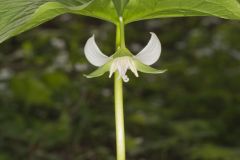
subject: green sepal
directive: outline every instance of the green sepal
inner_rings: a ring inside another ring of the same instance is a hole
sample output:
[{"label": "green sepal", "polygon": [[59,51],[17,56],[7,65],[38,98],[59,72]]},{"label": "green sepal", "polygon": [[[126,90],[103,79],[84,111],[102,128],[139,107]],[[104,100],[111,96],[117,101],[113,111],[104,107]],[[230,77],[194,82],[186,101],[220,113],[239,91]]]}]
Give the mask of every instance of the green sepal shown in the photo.
[{"label": "green sepal", "polygon": [[160,70],[156,69],[144,64],[139,61],[135,59],[134,60],[135,65],[137,69],[137,70],[144,73],[155,74],[159,74],[163,73],[167,71],[166,69],[164,70]]},{"label": "green sepal", "polygon": [[108,71],[109,71],[111,65],[113,60],[108,61],[106,64],[105,64],[97,69],[91,73],[87,75],[84,74],[85,77],[88,78],[93,78],[101,76]]},{"label": "green sepal", "polygon": [[118,48],[116,52],[112,55],[112,58],[116,58],[121,57],[128,56],[132,57],[134,55],[126,48]]}]

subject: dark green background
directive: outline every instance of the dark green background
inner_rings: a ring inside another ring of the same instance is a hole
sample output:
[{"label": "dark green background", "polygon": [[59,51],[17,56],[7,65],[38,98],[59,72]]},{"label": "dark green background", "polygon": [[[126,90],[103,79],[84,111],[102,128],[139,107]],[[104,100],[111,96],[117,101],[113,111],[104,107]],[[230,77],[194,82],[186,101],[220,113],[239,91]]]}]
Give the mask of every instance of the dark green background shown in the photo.
[{"label": "dark green background", "polygon": [[[203,18],[183,18],[154,20],[129,24],[126,29],[127,46],[135,54],[144,47],[150,37],[149,32],[155,32],[161,40],[163,49],[161,57],[154,67],[169,70],[165,74],[157,75],[141,74],[139,78],[135,78],[129,71],[130,81],[124,85],[126,134],[127,154],[128,160],[239,160],[240,154],[240,46],[240,23],[236,21],[230,21],[207,17]],[[0,160],[115,160],[115,135],[113,97],[113,79],[107,79],[107,75],[97,79],[86,79],[83,75],[96,69],[86,61],[83,52],[83,47],[87,39],[94,33],[96,36],[96,40],[102,50],[109,55],[114,52],[115,36],[115,29],[113,25],[94,19],[68,15],[64,15],[33,30],[27,32],[0,45]]]}]

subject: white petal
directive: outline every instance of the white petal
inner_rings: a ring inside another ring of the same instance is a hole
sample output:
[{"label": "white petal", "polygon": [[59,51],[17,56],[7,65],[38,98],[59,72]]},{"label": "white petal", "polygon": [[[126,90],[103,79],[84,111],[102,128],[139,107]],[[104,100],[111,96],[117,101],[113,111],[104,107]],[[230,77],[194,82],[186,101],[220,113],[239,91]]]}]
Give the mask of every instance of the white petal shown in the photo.
[{"label": "white petal", "polygon": [[151,33],[151,38],[148,43],[146,47],[135,56],[134,57],[138,60],[142,62],[142,63],[146,65],[150,65],[156,62],[159,58],[161,54],[161,45],[160,41],[156,35],[156,34],[151,32],[150,35]]},{"label": "white petal", "polygon": [[110,79],[113,74],[117,69],[116,65],[114,64],[116,63],[112,63],[111,67],[110,68],[110,72],[109,77]]},{"label": "white petal", "polygon": [[110,58],[103,54],[99,48],[98,47],[95,41],[94,35],[91,37],[90,37],[86,43],[85,47],[84,48],[84,52],[87,59],[92,65],[97,66],[101,66],[107,62]]},{"label": "white petal", "polygon": [[134,61],[130,61],[129,64],[130,62],[129,67],[132,72],[133,72],[136,77],[139,77],[137,70],[135,66]]}]

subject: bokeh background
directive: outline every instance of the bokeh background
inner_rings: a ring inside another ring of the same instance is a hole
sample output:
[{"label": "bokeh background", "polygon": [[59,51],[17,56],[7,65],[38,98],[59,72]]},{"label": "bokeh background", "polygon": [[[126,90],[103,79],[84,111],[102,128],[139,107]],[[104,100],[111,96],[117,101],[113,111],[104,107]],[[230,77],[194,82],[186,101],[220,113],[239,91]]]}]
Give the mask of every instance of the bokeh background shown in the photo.
[{"label": "bokeh background", "polygon": [[[141,22],[137,22],[127,25],[126,32],[127,47],[135,54],[144,47],[150,37],[149,32],[155,32],[161,40],[163,48],[161,58],[153,67],[169,70],[165,74],[157,75],[140,74],[140,78],[136,78],[130,73],[130,82],[124,84],[125,113],[127,154],[128,160],[240,160],[240,26],[240,22],[207,17],[199,18],[183,18],[152,20]],[[114,52],[115,38],[115,29],[113,25],[96,19],[65,14],[34,29],[9,40],[0,45],[0,160],[115,160],[115,129],[113,99],[113,79],[108,79],[107,75],[97,79],[86,79],[83,75],[96,69],[86,61],[83,52],[83,47],[86,41],[92,34],[96,34],[96,40],[102,50],[109,55]]]}]

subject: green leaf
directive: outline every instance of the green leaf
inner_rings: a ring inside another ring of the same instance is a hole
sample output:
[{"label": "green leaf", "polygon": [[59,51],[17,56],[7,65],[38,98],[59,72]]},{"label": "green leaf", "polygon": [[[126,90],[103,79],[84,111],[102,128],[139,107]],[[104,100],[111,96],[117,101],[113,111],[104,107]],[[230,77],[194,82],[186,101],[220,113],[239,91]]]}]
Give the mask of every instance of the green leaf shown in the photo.
[{"label": "green leaf", "polygon": [[90,4],[85,8],[76,14],[86,15],[87,16],[93,17],[104,20],[117,24],[119,20],[118,15],[117,17],[116,11],[112,2],[112,0],[92,0],[91,4]]},{"label": "green leaf", "polygon": [[235,0],[130,0],[126,8],[125,7],[124,15],[125,23],[129,23],[135,21],[146,19],[160,18],[171,17],[175,17],[196,16],[214,16],[223,18],[228,19],[235,19],[239,20],[240,18],[240,5],[239,1]]},{"label": "green leaf", "polygon": [[97,69],[91,73],[87,75],[83,75],[88,78],[93,78],[101,76],[108,71],[109,71],[110,65],[111,65],[113,60],[111,60],[105,64]]},{"label": "green leaf", "polygon": [[109,21],[116,22],[117,17],[113,7],[110,0],[0,0],[0,43],[9,38],[39,25],[54,18],[59,15],[66,13],[71,13],[78,14],[95,17]]},{"label": "green leaf", "polygon": [[78,7],[74,7],[70,6],[70,0],[69,2],[67,1],[64,3],[45,1],[47,0],[0,0],[0,43],[7,39],[8,38],[18,34],[24,31],[34,27],[55,17],[61,14],[72,11],[73,10],[80,10],[84,8],[88,3],[84,4],[80,3]]},{"label": "green leaf", "polygon": [[125,6],[126,6],[129,1],[130,0],[112,0],[116,9],[116,10],[118,14],[118,16],[122,16],[122,15],[124,11]]},{"label": "green leaf", "polygon": [[160,74],[165,72],[168,70],[160,70],[156,69],[144,64],[137,60],[134,60],[134,62],[138,71],[145,73],[154,74]]},{"label": "green leaf", "polygon": [[199,16],[214,16],[229,19],[240,19],[240,3],[236,0],[0,0],[0,43],[9,38],[12,37],[52,19],[57,16],[62,14],[69,13],[83,15],[93,17],[111,22],[117,24],[118,22],[118,15],[123,14],[124,22],[128,23],[145,19],[172,17]]}]

